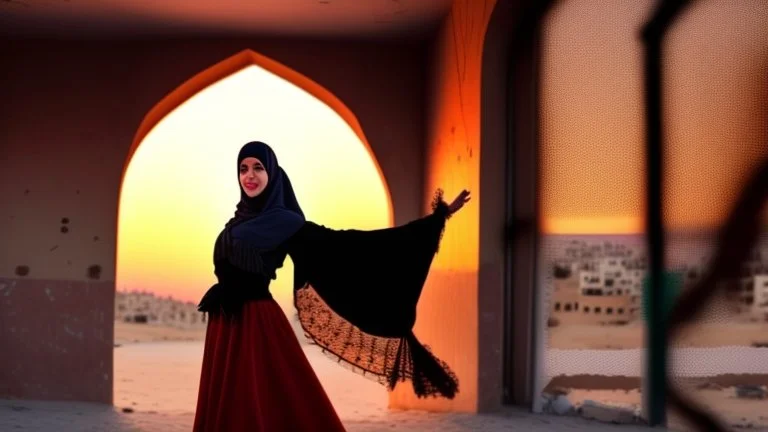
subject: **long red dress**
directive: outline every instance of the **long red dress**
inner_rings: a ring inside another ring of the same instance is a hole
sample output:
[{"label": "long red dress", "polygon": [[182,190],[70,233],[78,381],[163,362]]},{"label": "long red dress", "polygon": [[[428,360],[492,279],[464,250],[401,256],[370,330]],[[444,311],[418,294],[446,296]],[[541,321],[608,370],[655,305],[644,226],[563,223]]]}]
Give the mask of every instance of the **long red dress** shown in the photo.
[{"label": "long red dress", "polygon": [[[328,432],[345,431],[342,424],[305,355],[286,317],[269,293],[269,284],[288,253],[294,264],[295,305],[303,331],[320,347],[359,372],[375,376],[391,390],[399,382],[411,380],[415,395],[453,398],[458,390],[458,381],[454,373],[417,340],[412,331],[416,316],[416,306],[448,216],[447,207],[438,193],[430,215],[399,227],[369,231],[346,230],[338,231],[308,222],[276,250],[256,250],[229,240],[226,229],[218,239],[214,259],[219,282],[210,289],[200,302],[199,310],[209,313],[194,432]],[[234,231],[233,237],[248,238],[248,222],[244,222],[240,232]]]},{"label": "long red dress", "polygon": [[232,320],[220,315],[211,317],[208,325],[194,428],[195,432],[211,431],[234,432],[244,431],[255,432],[301,431],[333,432],[345,430],[332,405],[304,353],[285,314],[273,299],[246,302],[239,320]]}]

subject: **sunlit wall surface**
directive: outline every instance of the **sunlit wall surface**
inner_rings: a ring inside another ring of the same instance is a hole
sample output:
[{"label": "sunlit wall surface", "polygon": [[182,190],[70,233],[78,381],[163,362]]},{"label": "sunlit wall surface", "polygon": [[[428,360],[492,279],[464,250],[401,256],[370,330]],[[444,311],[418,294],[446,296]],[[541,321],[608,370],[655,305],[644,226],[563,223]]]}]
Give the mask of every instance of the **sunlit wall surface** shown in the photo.
[{"label": "sunlit wall surface", "polygon": [[[667,180],[663,205],[665,226],[669,233],[666,254],[667,270],[682,275],[684,287],[694,284],[707,268],[715,242],[716,231],[725,220],[743,184],[754,168],[768,156],[768,3],[760,1],[701,0],[694,3],[678,21],[668,36],[664,66],[665,142],[665,173]],[[700,321],[686,329],[681,337],[674,342],[672,369],[678,383],[698,401],[716,412],[732,425],[766,427],[768,422],[764,414],[768,408],[768,400],[761,398],[768,381],[768,243],[764,230],[757,247],[743,267],[739,278],[730,282],[738,288],[731,302],[721,296],[709,306]]]},{"label": "sunlit wall surface", "polygon": [[644,346],[641,310],[641,284],[646,271],[644,224],[644,126],[642,44],[638,37],[641,26],[649,17],[655,2],[634,0],[600,1],[561,0],[548,14],[543,24],[541,84],[540,153],[541,240],[539,293],[544,313],[539,324],[544,336],[536,342],[544,345],[541,372],[542,409],[548,413],[564,405],[553,402],[564,388],[572,406],[578,406],[587,400],[625,407],[640,414]]},{"label": "sunlit wall surface", "polygon": [[[125,174],[120,199],[117,258],[117,290],[145,290],[183,300],[197,301],[207,288],[215,282],[212,259],[213,244],[222,227],[232,215],[239,198],[236,159],[240,147],[248,141],[259,140],[271,145],[289,176],[307,218],[333,228],[375,229],[389,226],[391,210],[388,194],[372,157],[350,126],[332,109],[293,84],[257,66],[251,66],[209,86],[177,108],[150,131],[136,151]],[[271,290],[284,307],[291,301],[292,265],[287,261]]]},{"label": "sunlit wall surface", "polygon": [[[390,399],[392,407],[436,410],[473,411],[477,409],[478,393],[478,301],[479,207],[477,203],[482,199],[479,189],[480,127],[480,90],[482,55],[485,31],[496,1],[455,0],[450,13],[444,22],[435,45],[432,84],[431,115],[425,157],[425,194],[429,199],[436,188],[444,188],[447,200],[451,200],[463,189],[471,189],[473,198],[468,205],[448,221],[440,250],[436,256],[419,304],[415,333],[454,369],[460,379],[460,391],[454,400],[439,399],[418,399],[404,386],[398,387]],[[425,212],[429,202],[428,198],[425,203]]]}]

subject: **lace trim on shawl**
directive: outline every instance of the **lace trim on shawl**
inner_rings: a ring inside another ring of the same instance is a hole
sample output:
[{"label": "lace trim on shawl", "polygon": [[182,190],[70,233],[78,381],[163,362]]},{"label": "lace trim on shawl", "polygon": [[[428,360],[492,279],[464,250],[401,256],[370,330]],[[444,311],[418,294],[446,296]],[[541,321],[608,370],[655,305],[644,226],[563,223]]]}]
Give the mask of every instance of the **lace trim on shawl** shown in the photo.
[{"label": "lace trim on shawl", "polygon": [[449,219],[453,216],[449,212],[449,208],[448,204],[444,200],[444,191],[438,187],[435,192],[432,199],[431,204],[431,208],[434,213],[438,213],[442,215],[445,219]]},{"label": "lace trim on shawl", "polygon": [[298,318],[306,337],[321,348],[324,354],[349,369],[368,378],[386,386],[390,391],[394,389],[397,383],[411,380],[415,394],[421,398],[442,396],[452,400],[458,392],[458,378],[446,363],[435,357],[427,346],[422,345],[412,333],[403,338],[392,338],[373,336],[362,331],[335,313],[320,297],[311,285],[307,284],[295,292],[294,303],[298,313]]},{"label": "lace trim on shawl", "polygon": [[[444,200],[444,191],[439,188],[435,192],[431,204],[431,206],[433,213],[438,214],[447,220],[453,216],[449,211],[448,204]],[[442,240],[445,229],[445,225],[443,225],[438,238],[438,242],[436,250],[436,253],[439,252],[439,247]]]}]

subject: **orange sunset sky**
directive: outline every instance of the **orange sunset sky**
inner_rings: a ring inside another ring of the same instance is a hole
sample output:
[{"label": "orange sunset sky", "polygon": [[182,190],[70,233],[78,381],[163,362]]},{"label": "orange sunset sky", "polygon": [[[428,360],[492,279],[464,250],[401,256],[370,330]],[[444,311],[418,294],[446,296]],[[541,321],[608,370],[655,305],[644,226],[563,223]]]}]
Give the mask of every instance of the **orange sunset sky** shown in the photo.
[{"label": "orange sunset sky", "polygon": [[[148,134],[130,162],[123,184],[119,217],[117,283],[119,290],[143,289],[195,302],[213,282],[212,249],[215,237],[233,211],[238,198],[235,157],[242,144],[253,139],[271,143],[289,175],[308,218],[331,227],[371,229],[390,225],[390,197],[372,158],[349,125],[329,107],[292,84],[254,65],[206,88],[167,116]],[[642,75],[642,45],[636,33],[656,3],[649,0],[603,2],[587,9],[578,1],[561,2],[546,18],[542,51],[540,195],[543,233],[553,234],[630,234],[644,231],[644,123]],[[664,67],[666,154],[665,222],[669,230],[712,230],[721,223],[746,175],[768,152],[768,36],[763,29],[768,7],[728,1],[701,2],[690,11],[670,34]],[[273,290],[281,304],[290,301],[291,267],[288,261]],[[472,191],[476,199],[482,199],[482,191]],[[739,31],[720,31],[737,25]]]},{"label": "orange sunset sky", "polygon": [[[545,233],[635,233],[644,231],[645,189],[643,46],[638,34],[658,2],[651,0],[623,0],[594,2],[560,1],[544,21],[541,79],[541,179],[542,225]],[[742,183],[753,167],[768,155],[768,81],[768,2],[709,0],[694,3],[670,32],[665,47],[664,78],[665,175],[664,220],[668,230],[713,230],[723,221]]]},{"label": "orange sunset sky", "polygon": [[[230,218],[239,199],[236,164],[237,152],[244,143],[254,140],[264,141],[274,148],[280,164],[288,174],[307,218],[333,228],[375,229],[389,226],[391,205],[387,190],[368,151],[348,124],[333,110],[301,89],[257,66],[251,66],[212,85],[185,102],[154,127],[138,148],[127,169],[122,187],[118,231],[117,286],[119,290],[147,290],[185,300],[197,301],[207,288],[215,282],[212,260],[213,244],[224,223]],[[281,303],[291,300],[292,266],[288,260],[273,286],[273,292]]]}]

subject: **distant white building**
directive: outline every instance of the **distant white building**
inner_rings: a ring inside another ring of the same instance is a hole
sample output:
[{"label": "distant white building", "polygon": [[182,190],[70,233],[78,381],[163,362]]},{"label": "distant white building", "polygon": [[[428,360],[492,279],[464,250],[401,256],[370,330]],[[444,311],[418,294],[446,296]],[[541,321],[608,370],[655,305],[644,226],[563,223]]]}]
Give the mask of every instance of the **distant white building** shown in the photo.
[{"label": "distant white building", "polygon": [[117,292],[115,298],[115,319],[119,321],[152,324],[165,324],[185,326],[194,325],[204,325],[205,321],[203,314],[198,311],[195,303],[178,301],[170,297],[158,297],[151,293],[134,291],[130,292]]},{"label": "distant white building", "polygon": [[583,260],[577,263],[578,267],[578,269],[582,271],[596,272],[600,269],[600,264],[599,260]]},{"label": "distant white building", "polygon": [[642,281],[644,276],[644,272],[638,271],[625,271],[621,277],[617,281],[617,295],[621,295],[640,296],[642,292]]},{"label": "distant white building", "polygon": [[583,270],[579,272],[579,286],[581,295],[588,296],[599,296],[604,294],[603,290],[604,286],[600,271],[587,271]]},{"label": "distant white building", "polygon": [[768,274],[759,274],[750,278],[752,281],[753,286],[752,287],[754,295],[753,311],[762,314],[768,313]]},{"label": "distant white building", "polygon": [[641,296],[643,289],[643,281],[647,274],[646,270],[633,269],[629,271],[629,277],[632,281],[631,288],[631,296]]},{"label": "distant white building", "polygon": [[589,260],[583,260],[573,263],[571,270],[578,278],[580,294],[590,296],[640,296],[642,291],[642,282],[647,271],[641,269],[639,263],[635,260],[624,257],[616,256]]},{"label": "distant white building", "polygon": [[642,288],[642,282],[645,272],[640,270],[631,268],[632,261],[624,257],[608,257],[602,259],[600,263],[599,271],[603,284],[606,295],[640,295]]},{"label": "distant white building", "polygon": [[614,257],[610,257],[608,258],[603,258],[600,263],[600,271],[604,278],[616,278],[621,277],[624,267],[621,262],[621,259]]}]

